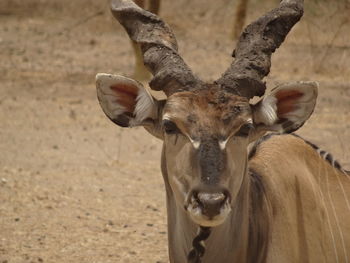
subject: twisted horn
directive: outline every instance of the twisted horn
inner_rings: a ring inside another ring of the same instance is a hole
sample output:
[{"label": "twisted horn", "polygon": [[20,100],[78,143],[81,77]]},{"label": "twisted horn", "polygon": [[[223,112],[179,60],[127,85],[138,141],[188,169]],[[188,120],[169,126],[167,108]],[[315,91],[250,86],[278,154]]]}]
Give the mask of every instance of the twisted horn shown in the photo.
[{"label": "twisted horn", "polygon": [[114,16],[125,29],[132,40],[139,44],[144,58],[144,63],[154,76],[150,83],[150,87],[155,90],[162,90],[169,96],[174,93],[183,90],[189,90],[198,86],[200,82],[194,75],[178,53],[178,46],[174,34],[168,25],[155,15],[139,7],[132,0],[112,0],[111,5],[111,10]]},{"label": "twisted horn", "polygon": [[286,36],[293,26],[299,21],[303,14],[303,0],[282,0],[279,6],[258,19],[246,27],[239,39],[236,48],[233,53],[235,59],[231,65],[221,77],[215,82],[228,91],[249,98],[256,96],[263,96],[266,88],[265,82],[261,80],[270,73],[271,61],[271,56],[284,40]]}]

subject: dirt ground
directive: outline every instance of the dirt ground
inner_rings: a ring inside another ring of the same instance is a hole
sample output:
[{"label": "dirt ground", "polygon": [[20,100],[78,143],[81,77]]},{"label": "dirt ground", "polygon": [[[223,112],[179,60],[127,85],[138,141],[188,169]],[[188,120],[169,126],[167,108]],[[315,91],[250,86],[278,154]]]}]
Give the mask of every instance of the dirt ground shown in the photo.
[{"label": "dirt ground", "polygon": [[[45,262],[86,262],[97,263],[120,262],[167,262],[167,241],[165,195],[159,164],[161,141],[148,135],[142,128],[122,129],[112,124],[104,115],[96,99],[94,79],[96,72],[116,73],[131,76],[133,69],[133,55],[126,33],[112,18],[105,0],[0,0],[0,263]],[[340,0],[332,2],[311,0],[306,3],[304,18],[293,30],[273,58],[271,73],[267,80],[269,88],[284,81],[303,80],[317,80],[320,84],[318,104],[312,117],[298,133],[334,154],[346,169],[350,169],[350,36],[349,5]],[[229,38],[232,21],[233,5],[231,0],[206,1],[200,0],[186,0],[162,2],[161,15],[173,28],[177,36],[181,54],[197,74],[205,80],[214,80],[228,67],[234,43]],[[250,1],[248,22],[277,4],[278,0]]]}]

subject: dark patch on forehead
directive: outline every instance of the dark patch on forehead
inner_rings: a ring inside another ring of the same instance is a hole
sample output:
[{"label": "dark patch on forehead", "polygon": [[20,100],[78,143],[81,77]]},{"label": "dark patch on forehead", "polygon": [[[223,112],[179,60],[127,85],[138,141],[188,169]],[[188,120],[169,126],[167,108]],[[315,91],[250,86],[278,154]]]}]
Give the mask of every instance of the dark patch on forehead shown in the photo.
[{"label": "dark patch on forehead", "polygon": [[231,102],[232,101],[236,102],[237,101],[248,101],[247,98],[241,97],[225,91],[219,87],[214,85],[209,84],[202,89],[198,90],[197,91],[193,93],[197,98],[202,97],[207,98],[209,102],[220,104],[226,104]]},{"label": "dark patch on forehead", "polygon": [[225,168],[225,164],[226,154],[219,148],[218,138],[210,137],[202,140],[200,146],[198,150],[198,155],[199,166],[201,174],[201,179],[203,183],[212,185],[213,184],[217,184]]},{"label": "dark patch on forehead", "polygon": [[232,113],[236,113],[237,114],[242,112],[242,106],[236,105],[234,106],[233,106],[230,108]]},{"label": "dark patch on forehead", "polygon": [[222,121],[224,125],[227,125],[233,120],[246,110],[249,110],[249,104],[246,98],[243,98],[220,90],[218,91],[213,91],[201,94],[200,94],[203,101],[202,105],[205,106],[205,104],[210,106],[205,112],[204,110],[205,117],[210,115],[215,118]]},{"label": "dark patch on forehead", "polygon": [[241,105],[233,105],[229,106],[227,111],[223,113],[222,119],[224,124],[227,125],[235,118],[241,113],[243,112],[244,107]]},{"label": "dark patch on forehead", "polygon": [[229,97],[224,94],[226,93],[221,92],[219,96],[218,101],[220,103],[224,103],[222,104],[227,103],[228,103],[228,101]]},{"label": "dark patch on forehead", "polygon": [[[241,116],[247,116],[250,112],[250,106],[248,100],[233,94],[228,93],[214,86],[206,89],[202,89],[189,92],[176,93],[169,98],[165,107],[165,112],[169,114],[181,129],[192,138],[196,138],[209,136],[208,133],[217,135],[219,134],[226,135],[230,132],[232,127],[237,124],[235,120]],[[238,122],[241,122],[241,118]]]},{"label": "dark patch on forehead", "polygon": [[187,116],[187,121],[190,123],[196,123],[198,121],[198,117],[194,114],[192,113]]}]

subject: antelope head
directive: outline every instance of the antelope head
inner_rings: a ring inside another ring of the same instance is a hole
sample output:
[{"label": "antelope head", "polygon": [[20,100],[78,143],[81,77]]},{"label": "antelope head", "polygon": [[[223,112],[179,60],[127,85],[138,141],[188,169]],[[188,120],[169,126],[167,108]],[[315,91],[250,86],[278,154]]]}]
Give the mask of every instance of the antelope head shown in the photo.
[{"label": "antelope head", "polygon": [[[241,35],[233,55],[235,59],[228,69],[219,79],[212,83],[204,83],[194,76],[177,51],[177,45],[175,37],[168,25],[155,15],[140,8],[130,0],[114,0],[112,4],[112,12],[115,17],[124,27],[132,40],[140,44],[145,64],[154,76],[150,83],[150,87],[155,90],[162,90],[167,96],[166,100],[158,101],[137,81],[117,75],[97,74],[97,94],[102,108],[108,118],[118,125],[124,127],[143,126],[148,132],[164,141],[163,156],[163,172],[166,183],[170,186],[168,190],[175,199],[177,206],[184,208],[193,222],[202,226],[217,226],[224,222],[235,202],[248,168],[248,145],[268,131],[291,132],[302,126],[312,113],[316,102],[317,86],[315,82],[296,82],[278,86],[269,94],[264,96],[266,87],[263,78],[269,74],[272,53],[279,47],[294,24],[301,18],[303,11],[302,0],[283,0],[277,8],[269,12],[248,26]],[[255,96],[262,97],[258,103],[250,105],[250,100]]]}]

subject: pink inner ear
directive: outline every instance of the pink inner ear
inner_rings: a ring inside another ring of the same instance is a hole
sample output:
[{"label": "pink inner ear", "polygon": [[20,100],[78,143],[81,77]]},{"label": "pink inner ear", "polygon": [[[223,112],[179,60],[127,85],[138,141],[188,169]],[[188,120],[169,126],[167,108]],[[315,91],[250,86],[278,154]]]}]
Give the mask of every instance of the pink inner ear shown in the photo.
[{"label": "pink inner ear", "polygon": [[297,90],[282,90],[277,92],[275,96],[277,99],[277,114],[279,118],[286,114],[287,114],[295,110],[297,106],[297,100],[303,96],[303,93]]},{"label": "pink inner ear", "polygon": [[133,113],[135,108],[138,91],[137,87],[123,84],[117,84],[115,85],[110,87],[110,89],[114,91],[116,94],[116,102],[125,108],[129,113]]}]

